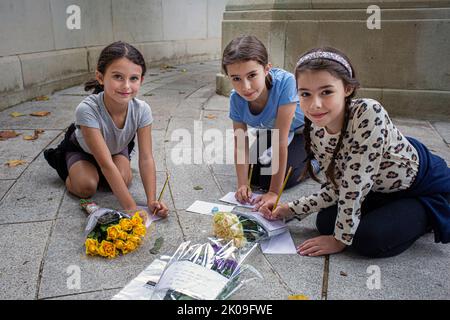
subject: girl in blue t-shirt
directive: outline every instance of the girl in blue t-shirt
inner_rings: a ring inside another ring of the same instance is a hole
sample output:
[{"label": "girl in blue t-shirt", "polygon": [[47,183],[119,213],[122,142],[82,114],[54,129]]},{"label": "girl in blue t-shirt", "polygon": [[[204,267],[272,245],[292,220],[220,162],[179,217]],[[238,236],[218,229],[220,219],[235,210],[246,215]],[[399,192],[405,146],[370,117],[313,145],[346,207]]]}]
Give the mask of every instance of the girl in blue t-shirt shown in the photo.
[{"label": "girl in blue t-shirt", "polygon": [[[291,187],[299,183],[306,156],[304,149],[302,131],[304,123],[303,114],[300,108],[295,79],[292,74],[284,70],[272,67],[268,60],[267,50],[261,41],[253,36],[241,36],[231,41],[226,47],[223,53],[222,67],[226,75],[230,78],[233,89],[230,96],[230,117],[233,121],[235,140],[235,161],[238,183],[237,187],[236,198],[239,202],[256,204],[256,210],[263,206],[273,205],[282,186],[288,168],[292,166],[293,170],[285,188]],[[268,192],[253,199],[250,185],[256,185]],[[256,143],[249,147],[249,127],[256,129]],[[249,169],[249,163],[254,163],[253,170]],[[252,173],[250,183],[248,183],[250,170]],[[278,132],[278,140],[270,141],[277,136]]]}]

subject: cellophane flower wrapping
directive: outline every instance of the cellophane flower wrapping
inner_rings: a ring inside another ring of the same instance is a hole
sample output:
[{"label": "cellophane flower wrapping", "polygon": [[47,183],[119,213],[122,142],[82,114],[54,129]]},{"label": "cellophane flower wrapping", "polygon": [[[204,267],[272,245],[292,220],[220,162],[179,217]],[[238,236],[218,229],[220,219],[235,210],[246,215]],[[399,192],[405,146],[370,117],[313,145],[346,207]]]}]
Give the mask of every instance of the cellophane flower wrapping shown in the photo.
[{"label": "cellophane flower wrapping", "polygon": [[116,210],[98,207],[94,202],[87,200],[82,200],[80,203],[81,207],[86,210],[89,214],[84,234],[86,238],[85,243],[86,254],[93,256],[100,256],[108,258],[114,258],[120,255],[124,255],[137,249],[145,236],[147,231],[142,219],[139,211],[130,214]]},{"label": "cellophane flower wrapping", "polygon": [[229,212],[216,212],[213,217],[213,235],[224,242],[233,241],[234,246],[244,249],[248,246],[252,246],[256,243],[268,238],[268,232],[256,221],[247,217]]},{"label": "cellophane flower wrapping", "polygon": [[208,242],[200,244],[191,244],[191,241],[184,242],[180,245],[167,264],[153,292],[152,300],[222,300],[227,299],[243,285],[248,282],[262,277],[258,271],[249,265],[243,263],[256,247],[256,245],[243,253],[230,241],[224,245],[216,239],[210,238]]}]

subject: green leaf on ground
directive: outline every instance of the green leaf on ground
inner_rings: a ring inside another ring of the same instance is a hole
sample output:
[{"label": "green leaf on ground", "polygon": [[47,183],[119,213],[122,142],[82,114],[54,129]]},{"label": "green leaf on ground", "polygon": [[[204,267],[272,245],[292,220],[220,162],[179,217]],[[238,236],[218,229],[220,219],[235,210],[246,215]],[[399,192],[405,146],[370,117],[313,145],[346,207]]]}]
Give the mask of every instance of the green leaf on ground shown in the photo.
[{"label": "green leaf on ground", "polygon": [[203,190],[203,187],[199,186],[194,186],[194,188],[192,189],[197,190]]},{"label": "green leaf on ground", "polygon": [[160,237],[156,239],[154,245],[152,249],[150,249],[150,253],[153,254],[158,254],[164,242],[164,238],[162,237]]}]

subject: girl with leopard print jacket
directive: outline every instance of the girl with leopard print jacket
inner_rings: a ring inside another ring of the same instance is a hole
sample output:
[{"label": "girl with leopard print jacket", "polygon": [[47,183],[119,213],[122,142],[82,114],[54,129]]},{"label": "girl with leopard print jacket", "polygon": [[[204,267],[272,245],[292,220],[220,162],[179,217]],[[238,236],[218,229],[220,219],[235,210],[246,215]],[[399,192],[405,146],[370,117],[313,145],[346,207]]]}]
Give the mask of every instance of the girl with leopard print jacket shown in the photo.
[{"label": "girl with leopard print jacket", "polygon": [[[316,224],[322,236],[307,240],[296,249],[301,255],[316,256],[339,252],[351,245],[358,253],[371,257],[387,257],[401,253],[426,232],[433,229],[436,242],[450,242],[450,207],[448,201],[450,193],[450,170],[443,159],[430,153],[424,145],[412,138],[407,138],[397,129],[380,103],[371,99],[352,99],[359,84],[348,58],[338,50],[331,48],[321,48],[309,51],[300,58],[295,71],[301,107],[305,115],[305,146],[309,160],[316,158],[325,176],[325,182],[317,193],[280,205],[273,212],[270,207],[259,208],[266,218],[271,220],[295,216],[300,220],[314,212],[318,212]],[[321,182],[308,164],[305,171],[312,179]]]}]

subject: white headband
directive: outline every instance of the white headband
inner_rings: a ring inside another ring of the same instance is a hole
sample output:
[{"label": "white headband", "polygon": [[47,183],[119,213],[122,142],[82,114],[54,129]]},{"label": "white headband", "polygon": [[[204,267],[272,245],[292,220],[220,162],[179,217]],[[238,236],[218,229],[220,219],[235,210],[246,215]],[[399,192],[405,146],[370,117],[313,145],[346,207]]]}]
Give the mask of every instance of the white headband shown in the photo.
[{"label": "white headband", "polygon": [[300,58],[297,64],[297,68],[298,67],[302,64],[315,59],[325,59],[334,61],[340,64],[344,67],[345,67],[348,72],[350,76],[351,79],[352,77],[352,69],[348,62],[343,57],[338,54],[332,52],[322,51],[317,51],[308,54]]}]

